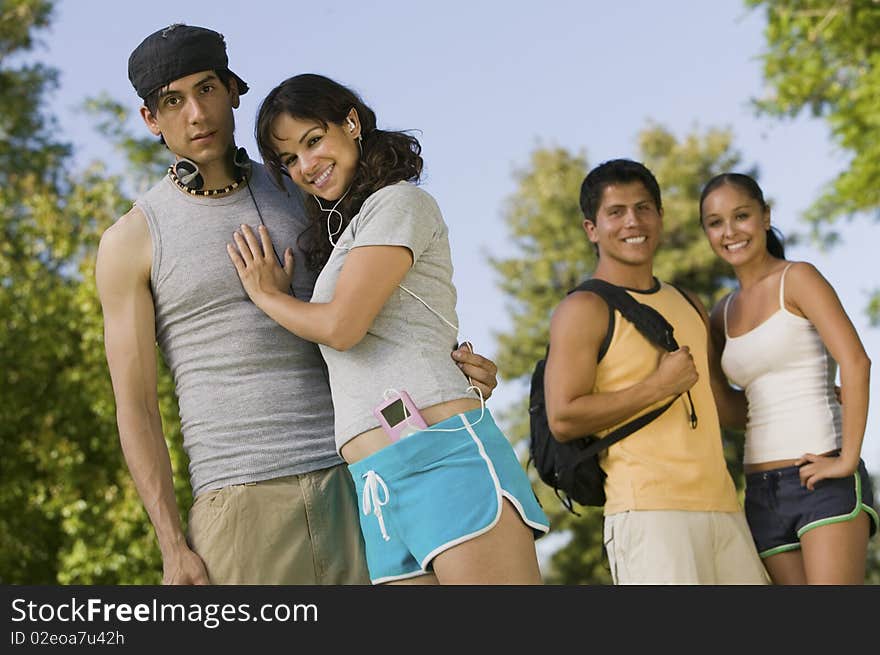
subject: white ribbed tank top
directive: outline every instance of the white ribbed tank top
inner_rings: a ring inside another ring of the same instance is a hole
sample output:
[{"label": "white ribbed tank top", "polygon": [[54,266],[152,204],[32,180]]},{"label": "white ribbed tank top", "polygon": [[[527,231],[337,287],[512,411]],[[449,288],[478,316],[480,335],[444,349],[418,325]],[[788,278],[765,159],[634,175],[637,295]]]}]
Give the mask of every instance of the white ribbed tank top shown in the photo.
[{"label": "white ribbed tank top", "polygon": [[723,370],[730,381],[744,389],[749,404],[745,442],[744,464],[750,464],[797,458],[807,452],[821,453],[840,448],[842,426],[840,406],[834,390],[837,365],[828,352],[816,329],[810,321],[787,310],[784,304],[784,279],[790,265],[781,274],[779,293],[779,309],[762,323],[740,336],[731,337],[728,332],[728,308],[732,293],[725,302],[724,314],[725,345],[721,360]]}]

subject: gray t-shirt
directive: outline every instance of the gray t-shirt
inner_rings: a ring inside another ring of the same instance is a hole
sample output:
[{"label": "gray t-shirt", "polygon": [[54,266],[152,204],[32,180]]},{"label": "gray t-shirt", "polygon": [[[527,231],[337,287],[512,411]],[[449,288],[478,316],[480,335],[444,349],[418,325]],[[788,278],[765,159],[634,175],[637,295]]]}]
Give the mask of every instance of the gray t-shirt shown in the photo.
[{"label": "gray t-shirt", "polygon": [[305,259],[296,246],[297,238],[307,225],[300,195],[291,185],[286,193],[276,188],[261,165],[252,161],[251,194],[245,186],[229,196],[205,197],[183,194],[166,175],[136,203],[146,216],[152,241],[153,256],[150,283],[154,301],[157,342],[172,373],[179,402],[183,444],[189,458],[191,483],[195,496],[210,489],[313,471],[340,464],[332,436],[332,410],[326,369],[316,345],[295,336],[267,316],[249,300],[225,249],[240,224],[260,225],[257,205],[279,253],[289,246],[296,250],[294,289],[298,298],[309,299],[315,275],[304,268]]},{"label": "gray t-shirt", "polygon": [[[397,288],[386,302],[361,342],[344,353],[322,345],[321,352],[328,366],[335,417],[336,450],[355,436],[380,424],[371,411],[383,401],[385,389],[406,390],[419,409],[455,399],[478,397],[467,389],[469,383],[449,355],[457,342],[457,331],[403,289]],[[456,290],[452,283],[452,266],[447,227],[433,196],[409,183],[402,182],[379,189],[366,199],[359,212],[341,234],[331,255],[315,284],[312,302],[329,302],[333,297],[335,286],[350,249],[366,246],[393,245],[406,247],[412,252],[414,264],[400,283],[453,325],[459,324],[455,310]]]}]

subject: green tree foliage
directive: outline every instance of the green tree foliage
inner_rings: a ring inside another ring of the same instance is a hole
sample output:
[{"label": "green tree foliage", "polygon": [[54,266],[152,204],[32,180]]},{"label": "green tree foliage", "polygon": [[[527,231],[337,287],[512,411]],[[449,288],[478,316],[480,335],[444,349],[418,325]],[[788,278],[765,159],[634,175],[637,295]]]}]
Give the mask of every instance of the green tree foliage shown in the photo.
[{"label": "green tree foliage", "polygon": [[56,566],[54,554],[61,540],[59,522],[39,509],[53,495],[53,489],[40,475],[45,465],[41,448],[56,419],[42,414],[31,400],[60,392],[54,366],[48,366],[46,357],[33,362],[28,354],[40,349],[63,363],[73,344],[65,319],[67,286],[54,284],[50,276],[61,264],[72,243],[65,234],[42,221],[47,214],[40,211],[41,200],[56,196],[56,163],[68,154],[68,147],[51,142],[51,122],[36,109],[45,95],[55,86],[54,74],[37,65],[14,65],[13,56],[32,48],[31,30],[46,26],[51,12],[50,3],[23,0],[4,4],[0,13],[0,224],[3,228],[0,243],[0,369],[3,373],[0,385],[0,471],[0,582],[42,579],[45,571],[51,577]]},{"label": "green tree foliage", "polygon": [[509,301],[509,310],[514,319],[512,331],[496,335],[498,342],[496,361],[502,376],[507,379],[519,378],[531,372],[534,362],[545,354],[549,316],[561,297],[588,275],[595,265],[595,256],[580,227],[579,188],[588,168],[584,155],[572,155],[563,149],[536,149],[532,154],[530,167],[515,174],[520,188],[506,200],[505,217],[511,239],[520,253],[511,259],[492,259],[491,264],[498,274],[499,286]]},{"label": "green tree foliage", "polygon": [[[43,109],[57,82],[55,71],[24,61],[38,33],[51,22],[52,2],[36,0],[5,0],[0,7],[0,258],[0,470],[0,584],[101,583],[159,583],[162,569],[155,539],[122,458],[115,423],[115,407],[103,349],[102,317],[94,282],[94,257],[100,233],[132,205],[122,192],[122,178],[109,175],[102,164],[94,164],[74,175],[70,145],[55,141],[55,122]],[[189,502],[186,465],[180,446],[177,412],[169,376],[164,370],[160,381],[163,417],[172,442],[172,460],[178,472],[180,501]],[[106,135],[119,138],[124,117],[98,101],[95,116]],[[140,165],[155,157],[158,145],[154,143],[142,147]]]},{"label": "green tree foliage", "polygon": [[[528,379],[536,361],[544,356],[552,311],[568,291],[589,275],[595,267],[595,254],[584,232],[578,198],[580,186],[589,168],[584,154],[573,155],[562,148],[539,148],[532,153],[529,166],[517,173],[518,188],[507,201],[505,217],[516,254],[509,258],[491,260],[507,299],[512,325],[511,331],[498,335],[499,350],[495,358],[503,380]],[[740,168],[741,156],[733,147],[729,131],[712,129],[678,138],[660,126],[651,125],[639,134],[640,159],[653,171],[662,188],[664,211],[664,239],[655,261],[656,276],[696,291],[709,306],[731,287],[730,269],[713,254],[700,228],[698,201],[703,184],[717,172]],[[602,550],[602,511],[595,508],[579,508],[580,517],[570,515],[547,487],[536,479],[535,488],[544,507],[550,516],[554,533],[568,533],[569,541],[553,555],[547,582],[558,584],[610,583],[610,577]],[[513,440],[524,438],[528,431],[527,398],[504,415]],[[736,480],[741,481],[741,438],[729,434],[725,440],[727,461]]]},{"label": "green tree foliage", "polygon": [[127,126],[129,112],[123,105],[104,94],[97,97],[86,99],[83,109],[95,122],[95,129],[122,155],[126,170],[126,180],[133,184],[133,191],[136,196],[144,192],[163,176],[169,164],[169,153],[160,140],[151,135],[139,137],[132,135]]},{"label": "green tree foliage", "polygon": [[[835,141],[851,157],[847,168],[830,182],[804,216],[812,226],[814,237],[832,245],[839,237],[832,227],[837,219],[867,212],[880,221],[880,138],[880,41],[880,4],[875,0],[747,0],[748,6],[764,8],[767,20],[765,35],[768,48],[763,58],[767,94],[755,102],[764,114],[780,117],[793,117],[805,112],[824,119]],[[880,293],[875,293],[867,308],[873,322],[880,321]]]}]

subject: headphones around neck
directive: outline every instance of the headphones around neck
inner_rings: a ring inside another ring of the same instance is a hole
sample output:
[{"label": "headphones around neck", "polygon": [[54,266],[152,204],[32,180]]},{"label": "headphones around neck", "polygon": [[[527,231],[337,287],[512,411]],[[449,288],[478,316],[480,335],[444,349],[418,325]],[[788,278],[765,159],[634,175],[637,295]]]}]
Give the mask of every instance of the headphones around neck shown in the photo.
[{"label": "headphones around neck", "polygon": [[[175,175],[185,187],[194,191],[200,191],[204,186],[204,179],[200,172],[196,163],[186,158],[181,158],[172,167]],[[235,151],[233,157],[233,163],[242,178],[249,175],[251,166],[249,157],[244,147],[238,147]]]}]

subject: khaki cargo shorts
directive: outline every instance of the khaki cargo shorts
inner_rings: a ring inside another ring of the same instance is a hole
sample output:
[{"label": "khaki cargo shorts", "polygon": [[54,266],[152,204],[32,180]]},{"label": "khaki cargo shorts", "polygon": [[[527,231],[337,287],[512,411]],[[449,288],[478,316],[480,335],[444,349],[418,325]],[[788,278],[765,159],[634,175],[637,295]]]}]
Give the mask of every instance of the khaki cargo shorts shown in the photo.
[{"label": "khaki cargo shorts", "polygon": [[188,537],[190,545],[205,563],[212,584],[285,585],[315,585],[370,584],[366,564],[353,483],[345,465],[338,465],[327,469],[258,482],[230,486],[202,493],[197,497],[189,514]]}]

